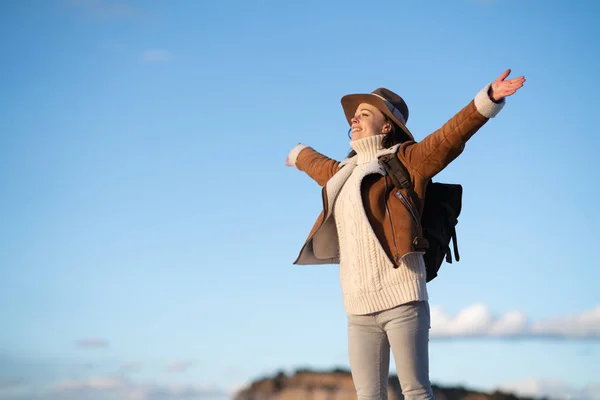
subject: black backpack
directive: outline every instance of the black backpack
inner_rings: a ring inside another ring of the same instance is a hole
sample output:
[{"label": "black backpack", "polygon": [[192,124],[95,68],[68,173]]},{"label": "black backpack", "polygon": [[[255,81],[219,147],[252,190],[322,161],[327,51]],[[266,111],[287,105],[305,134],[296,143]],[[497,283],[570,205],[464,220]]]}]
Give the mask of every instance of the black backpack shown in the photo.
[{"label": "black backpack", "polygon": [[[462,206],[462,186],[458,184],[451,184],[429,181],[427,186],[422,214],[420,220],[421,224],[419,228],[426,242],[426,248],[424,257],[426,268],[426,282],[433,280],[437,275],[442,263],[445,257],[447,263],[452,263],[452,253],[450,247],[450,240],[452,240],[455,258],[457,262],[460,260],[455,229]],[[412,183],[409,178],[409,174],[395,153],[379,157],[379,163],[391,177],[397,189],[405,189],[412,201],[412,205],[405,202],[406,207],[412,207],[411,212],[415,215],[419,215],[413,205],[418,204]]]}]

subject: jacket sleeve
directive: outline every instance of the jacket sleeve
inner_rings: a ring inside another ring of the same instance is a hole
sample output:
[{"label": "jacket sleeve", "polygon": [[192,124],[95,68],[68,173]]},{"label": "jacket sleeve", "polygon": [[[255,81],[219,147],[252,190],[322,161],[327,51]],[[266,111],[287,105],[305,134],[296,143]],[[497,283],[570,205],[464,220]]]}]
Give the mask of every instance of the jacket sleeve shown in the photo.
[{"label": "jacket sleeve", "polygon": [[505,98],[496,104],[488,97],[489,83],[475,97],[472,101],[449,120],[440,128],[427,136],[420,142],[407,142],[400,146],[398,152],[398,157],[416,173],[426,179],[430,179],[442,170],[462,153],[468,140],[491,118],[495,117],[505,105]]},{"label": "jacket sleeve", "polygon": [[299,144],[290,151],[288,158],[289,162],[298,169],[304,172],[313,179],[321,186],[325,186],[329,179],[338,171],[340,162],[327,157],[311,148],[303,144]]}]

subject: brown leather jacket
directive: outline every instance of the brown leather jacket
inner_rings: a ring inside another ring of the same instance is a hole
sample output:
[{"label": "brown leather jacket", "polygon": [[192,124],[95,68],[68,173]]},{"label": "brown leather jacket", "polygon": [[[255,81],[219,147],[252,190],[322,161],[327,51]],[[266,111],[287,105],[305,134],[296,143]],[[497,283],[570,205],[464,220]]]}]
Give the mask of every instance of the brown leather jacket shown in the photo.
[{"label": "brown leather jacket", "polygon": [[[487,86],[472,101],[449,120],[440,128],[426,137],[420,142],[406,142],[383,151],[395,152],[409,172],[419,201],[418,210],[422,210],[425,191],[428,181],[462,153],[466,143],[490,118],[495,116],[504,105],[504,101],[498,104],[492,103],[487,94]],[[309,147],[300,151],[295,161],[296,168],[307,173],[322,187],[323,208],[294,264],[339,264],[339,247],[335,223],[332,217],[333,201],[345,181],[350,175],[355,165],[355,157],[339,162],[321,154]],[[399,265],[403,255],[416,250],[413,245],[413,241],[417,234],[417,225],[413,216],[398,195],[408,195],[393,188],[393,183],[390,177],[377,174],[372,174],[365,177],[361,185],[361,194],[365,212],[378,239],[389,258],[395,265]]]}]

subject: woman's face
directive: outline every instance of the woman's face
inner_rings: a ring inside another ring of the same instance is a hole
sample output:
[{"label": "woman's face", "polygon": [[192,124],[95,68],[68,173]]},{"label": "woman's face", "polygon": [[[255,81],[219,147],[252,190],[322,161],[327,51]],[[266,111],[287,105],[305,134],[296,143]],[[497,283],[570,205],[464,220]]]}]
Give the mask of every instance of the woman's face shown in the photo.
[{"label": "woman's face", "polygon": [[352,139],[353,141],[372,136],[389,132],[391,128],[390,124],[386,121],[383,113],[376,108],[376,107],[366,103],[361,103],[357,108],[353,118],[351,120],[351,125]]}]

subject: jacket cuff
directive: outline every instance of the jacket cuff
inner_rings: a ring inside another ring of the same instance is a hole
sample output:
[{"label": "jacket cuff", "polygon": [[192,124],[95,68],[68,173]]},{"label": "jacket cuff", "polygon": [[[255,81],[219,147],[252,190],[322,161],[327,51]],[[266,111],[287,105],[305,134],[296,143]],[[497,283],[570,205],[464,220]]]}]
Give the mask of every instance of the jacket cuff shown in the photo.
[{"label": "jacket cuff", "polygon": [[482,115],[488,118],[494,118],[500,111],[504,107],[505,103],[505,98],[501,99],[498,103],[492,101],[489,97],[488,93],[491,83],[483,88],[475,97],[474,101],[477,109]]},{"label": "jacket cuff", "polygon": [[290,150],[290,151],[288,155],[288,159],[291,164],[296,168],[296,164],[297,158],[301,151],[308,147],[309,146],[307,146],[303,144],[299,144]]}]

